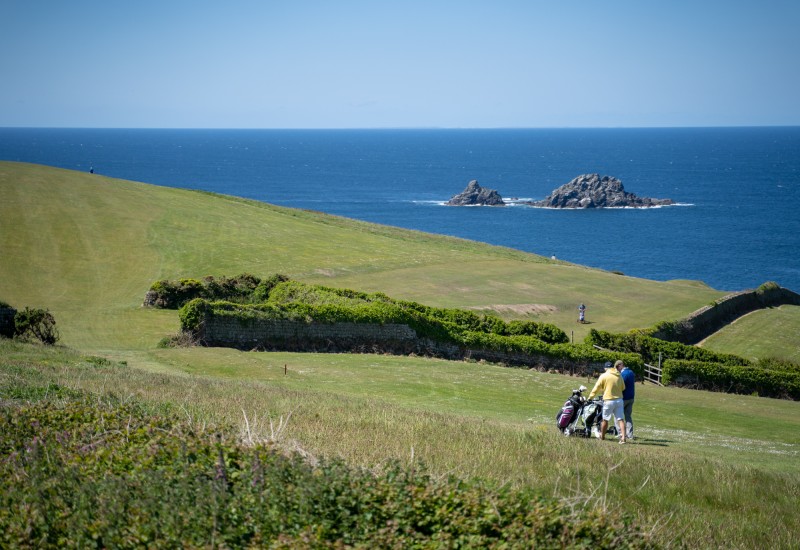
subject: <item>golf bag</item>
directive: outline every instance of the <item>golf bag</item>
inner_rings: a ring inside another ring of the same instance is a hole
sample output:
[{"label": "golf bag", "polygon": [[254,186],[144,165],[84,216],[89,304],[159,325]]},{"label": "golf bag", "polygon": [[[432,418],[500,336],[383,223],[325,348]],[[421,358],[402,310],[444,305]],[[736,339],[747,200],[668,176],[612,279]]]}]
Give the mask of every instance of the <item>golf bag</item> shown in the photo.
[{"label": "golf bag", "polygon": [[[563,434],[568,436],[573,435],[587,437],[599,435],[602,418],[603,402],[602,398],[588,400],[581,395],[587,388],[581,385],[579,389],[575,390],[556,415],[556,426]],[[615,427],[609,426],[608,433],[614,435],[616,431]]]},{"label": "golf bag", "polygon": [[580,417],[586,401],[582,394],[587,388],[582,385],[578,389],[573,390],[572,394],[564,404],[556,416],[556,425],[559,430],[566,435],[571,435],[577,422]]}]

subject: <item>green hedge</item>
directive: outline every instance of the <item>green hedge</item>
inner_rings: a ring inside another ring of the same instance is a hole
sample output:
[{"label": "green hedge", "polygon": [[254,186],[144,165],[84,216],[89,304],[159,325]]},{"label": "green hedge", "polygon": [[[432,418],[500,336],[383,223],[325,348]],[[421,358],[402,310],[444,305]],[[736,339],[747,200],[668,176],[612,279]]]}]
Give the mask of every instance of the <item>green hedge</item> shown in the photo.
[{"label": "green hedge", "polygon": [[640,356],[628,353],[611,353],[598,350],[589,345],[575,345],[563,342],[550,343],[528,334],[501,334],[491,330],[509,327],[502,320],[478,315],[460,310],[432,308],[411,302],[364,302],[353,305],[329,304],[315,305],[301,302],[253,304],[237,304],[229,302],[211,302],[201,299],[195,299],[180,309],[181,329],[186,332],[197,333],[207,315],[222,317],[233,317],[244,323],[261,320],[289,320],[299,322],[383,324],[403,324],[413,329],[420,338],[426,338],[436,342],[453,344],[470,349],[543,356],[578,363],[600,363],[622,358],[635,372],[642,375],[644,366]]},{"label": "green hedge", "polygon": [[[253,305],[251,309],[242,309],[238,315],[245,317],[256,311],[268,312],[276,318],[286,315],[296,316],[313,311],[313,318],[320,322],[372,322],[409,324],[420,336],[440,340],[455,341],[455,335],[466,331],[491,333],[506,336],[530,336],[551,344],[570,343],[567,334],[555,325],[530,321],[512,321],[507,323],[498,317],[459,309],[430,307],[416,302],[392,299],[383,293],[367,293],[345,289],[306,284],[278,275],[262,280],[250,275],[242,275],[233,279],[206,277],[202,283],[192,279],[182,279],[176,282],[162,281],[153,284],[151,289],[159,294],[160,303],[179,304],[183,307],[196,298],[216,303],[215,310],[220,312],[231,306],[220,305],[224,302]],[[196,304],[180,314],[185,330],[196,331],[197,314],[194,310]],[[252,292],[247,293],[247,288],[253,288]]]},{"label": "green hedge", "polygon": [[637,375],[642,376],[644,372],[644,362],[640,355],[628,353],[609,353],[585,344],[571,344],[567,343],[549,344],[533,337],[520,335],[512,336],[473,332],[465,332],[458,341],[468,348],[534,355],[541,355],[564,361],[578,363],[601,363],[622,359]]},{"label": "green hedge", "polygon": [[647,363],[654,364],[658,362],[660,352],[662,356],[662,361],[668,359],[710,362],[731,365],[751,365],[750,361],[737,355],[719,353],[699,347],[658,339],[648,335],[644,331],[635,330],[625,333],[612,333],[591,329],[585,340],[587,344],[598,346],[616,351],[640,354]]},{"label": "green hedge", "polygon": [[787,398],[795,400],[800,399],[800,373],[766,369],[758,366],[728,365],[696,361],[669,360],[662,363],[662,380],[665,384],[690,385],[700,389],[715,391],[722,391],[740,394],[756,394],[764,397]]},{"label": "green hedge", "polygon": [[795,363],[790,361],[776,358],[763,358],[755,361],[755,366],[763,369],[800,374],[800,364]]},{"label": "green hedge", "polygon": [[158,307],[169,309],[178,309],[193,299],[200,298],[211,300],[224,300],[245,303],[266,301],[272,289],[281,282],[288,280],[286,276],[276,274],[264,279],[246,273],[233,277],[218,277],[208,276],[200,280],[189,278],[183,278],[175,281],[167,280],[161,280],[152,284],[149,290],[157,295],[154,301]]}]

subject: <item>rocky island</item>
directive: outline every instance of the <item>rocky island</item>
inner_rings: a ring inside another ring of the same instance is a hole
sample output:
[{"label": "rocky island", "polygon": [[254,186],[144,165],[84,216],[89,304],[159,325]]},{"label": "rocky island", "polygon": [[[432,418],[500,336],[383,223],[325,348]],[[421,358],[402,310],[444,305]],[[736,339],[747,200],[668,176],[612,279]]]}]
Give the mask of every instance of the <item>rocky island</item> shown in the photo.
[{"label": "rocky island", "polygon": [[617,178],[595,174],[586,174],[577,177],[555,190],[543,200],[526,202],[529,206],[553,208],[578,208],[582,209],[593,208],[627,207],[640,208],[669,205],[674,204],[671,199],[642,198],[625,191],[622,182]]},{"label": "rocky island", "polygon": [[452,197],[446,204],[452,206],[505,206],[503,199],[496,190],[481,187],[476,180],[471,180],[463,192]]}]

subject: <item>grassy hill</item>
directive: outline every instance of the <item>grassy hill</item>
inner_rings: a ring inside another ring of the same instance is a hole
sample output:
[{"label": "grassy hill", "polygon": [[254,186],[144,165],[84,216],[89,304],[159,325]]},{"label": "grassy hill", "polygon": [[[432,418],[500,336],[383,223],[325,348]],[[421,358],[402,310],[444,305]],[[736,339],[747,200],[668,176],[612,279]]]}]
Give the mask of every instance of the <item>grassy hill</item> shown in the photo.
[{"label": "grassy hill", "polygon": [[[198,427],[213,422],[239,426],[244,439],[274,440],[313,456],[334,456],[370,468],[394,458],[408,464],[424,461],[436,476],[478,477],[561,496],[592,495],[654,527],[663,545],[679,537],[694,547],[757,547],[767,539],[773,547],[789,547],[800,536],[794,495],[800,491],[800,419],[798,403],[638,385],[636,414],[639,443],[628,446],[564,438],[553,428],[553,417],[573,386],[592,381],[476,363],[400,357],[241,352],[224,349],[157,349],[157,341],[178,329],[176,312],[140,308],[144,293],[155,279],[221,275],[282,273],[302,281],[383,293],[432,305],[493,309],[504,316],[553,322],[580,340],[590,328],[621,331],[683,316],[723,295],[699,282],[656,282],[613,274],[480,243],[398,229],[206,193],[167,188],[34,165],[0,162],[0,299],[16,306],[48,307],[55,315],[67,348],[44,349],[0,341],[0,402],[20,384],[46,390],[52,384],[120,399],[167,405]],[[720,351],[763,338],[755,331],[764,324],[774,327],[769,345],[746,353],[754,355],[797,347],[798,309],[781,307],[740,320],[707,343]],[[578,303],[587,303],[588,325],[575,324]],[[99,355],[127,363],[106,364],[86,356]],[[734,327],[738,332],[724,342],[721,335]]]},{"label": "grassy hill", "polygon": [[766,357],[774,357],[800,363],[800,340],[797,336],[800,325],[800,307],[792,306],[780,306],[782,307],[756,311],[742,317],[708,338],[702,343],[703,347],[717,351],[739,355],[751,359]]},{"label": "grassy hill", "polygon": [[[157,279],[253,273],[261,276],[279,272],[302,281],[373,291],[438,306],[496,309],[505,316],[532,317],[557,324],[580,340],[592,328],[615,331],[647,326],[664,319],[681,317],[723,294],[698,282],[656,282],[618,275],[481,243],[370,224],[317,213],[277,207],[255,201],[149,185],[47,167],[0,162],[0,297],[13,304],[50,308],[56,315],[66,344],[85,349],[147,349],[176,327],[175,314],[142,310],[139,306],[149,285]],[[586,303],[588,325],[577,325],[577,304]]]}]

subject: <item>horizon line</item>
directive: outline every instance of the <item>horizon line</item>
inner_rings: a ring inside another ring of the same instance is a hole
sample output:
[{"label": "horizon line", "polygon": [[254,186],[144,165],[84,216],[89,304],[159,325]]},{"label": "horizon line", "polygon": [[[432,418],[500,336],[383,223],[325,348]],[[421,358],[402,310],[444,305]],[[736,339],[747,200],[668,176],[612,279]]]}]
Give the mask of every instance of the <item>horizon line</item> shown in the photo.
[{"label": "horizon line", "polygon": [[265,127],[163,126],[48,126],[12,126],[0,125],[0,129],[85,130],[225,130],[248,131],[331,131],[356,130],[360,131],[381,130],[571,130],[654,129],[725,129],[748,128],[800,128],[800,124],[781,124],[739,125],[697,125],[609,126],[438,126],[385,126],[321,127]]}]

